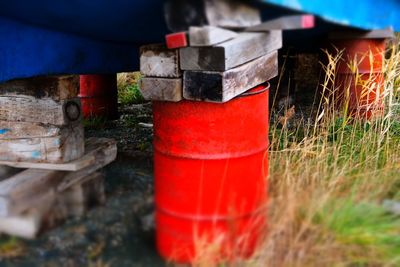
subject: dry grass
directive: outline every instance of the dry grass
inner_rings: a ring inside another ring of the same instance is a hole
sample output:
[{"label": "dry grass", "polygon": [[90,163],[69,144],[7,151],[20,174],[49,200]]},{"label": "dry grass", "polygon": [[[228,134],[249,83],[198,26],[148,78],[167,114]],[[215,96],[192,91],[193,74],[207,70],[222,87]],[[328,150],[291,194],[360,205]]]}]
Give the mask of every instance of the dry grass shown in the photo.
[{"label": "dry grass", "polygon": [[[339,57],[329,55],[329,61],[325,68],[326,75],[322,83],[323,96],[320,102],[313,122],[298,122],[296,126],[291,128],[276,124],[271,126],[270,137],[270,172],[269,176],[270,188],[270,199],[268,235],[254,257],[248,261],[230,265],[248,266],[400,266],[400,218],[386,211],[381,204],[384,199],[400,200],[400,131],[398,90],[400,69],[400,54],[397,44],[388,52],[389,56],[384,65],[385,81],[384,97],[385,101],[385,116],[371,121],[357,121],[348,116],[348,107],[344,106],[339,113],[334,100],[338,90],[333,86]],[[194,266],[213,266],[212,262],[201,260]]]}]

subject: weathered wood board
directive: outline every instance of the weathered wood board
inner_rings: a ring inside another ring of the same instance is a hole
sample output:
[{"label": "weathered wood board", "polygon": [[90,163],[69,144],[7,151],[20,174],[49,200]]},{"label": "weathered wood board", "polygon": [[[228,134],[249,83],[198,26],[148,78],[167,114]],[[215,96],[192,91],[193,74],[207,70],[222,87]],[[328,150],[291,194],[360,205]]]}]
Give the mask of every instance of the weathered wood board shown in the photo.
[{"label": "weathered wood board", "polygon": [[0,140],[36,138],[53,137],[60,135],[63,128],[70,126],[65,126],[61,127],[52,125],[38,123],[24,122],[20,122],[0,121]]},{"label": "weathered wood board", "polygon": [[[50,126],[50,133],[44,137],[23,137],[12,139],[0,139],[0,161],[12,161],[19,162],[17,161],[35,162],[58,163],[62,163],[71,161],[81,157],[84,153],[84,130],[82,125],[78,124],[76,126],[64,127],[58,131],[53,131]],[[50,134],[57,134],[55,135],[49,135]]]},{"label": "weathered wood board", "polygon": [[190,46],[210,46],[227,41],[234,38],[239,34],[236,32],[216,27],[212,26],[195,27],[193,26],[189,28],[189,38]]},{"label": "weathered wood board", "polygon": [[288,15],[290,16],[285,16],[270,20],[260,24],[246,28],[245,31],[250,32],[259,32],[275,30],[285,30],[306,29],[313,28],[315,24],[315,19],[313,15]]},{"label": "weathered wood board", "polygon": [[182,74],[179,68],[179,49],[169,49],[163,44],[153,44],[151,45],[145,45],[140,48],[140,70],[141,74],[145,76],[160,77],[167,77],[172,78],[181,77]]},{"label": "weathered wood board", "polygon": [[[89,175],[78,184],[76,184],[60,192],[56,192],[54,187],[48,187],[46,191],[39,192],[29,195],[29,199],[25,198],[24,205],[18,205],[21,203],[14,202],[20,209],[9,215],[0,217],[0,232],[25,238],[31,239],[36,237],[38,233],[46,228],[50,228],[55,226],[59,223],[68,218],[74,216],[81,216],[91,207],[98,204],[103,204],[105,200],[104,185],[104,175],[98,172]],[[30,175],[35,175],[35,172],[31,172]]]},{"label": "weathered wood board", "polygon": [[113,140],[88,138],[85,144],[85,154],[81,157],[75,160],[65,163],[51,164],[53,163],[41,163],[8,161],[0,161],[0,165],[10,166],[16,168],[24,168],[45,169],[49,170],[72,171],[78,171],[91,166],[105,157],[104,155],[105,153],[110,160],[116,157],[116,144]]},{"label": "weathered wood board", "polygon": [[0,181],[0,217],[6,217],[19,215],[26,211],[34,205],[38,206],[34,202],[40,202],[42,198],[46,198],[48,194],[53,194],[49,189],[53,190],[55,194],[62,192],[75,185],[78,185],[85,181],[87,177],[111,162],[116,159],[116,142],[110,139],[99,139],[91,138],[93,145],[97,145],[106,144],[110,145],[107,150],[98,151],[95,163],[85,168],[75,172],[69,172],[52,170],[30,169],[25,170],[7,179]]},{"label": "weathered wood board", "polygon": [[167,0],[165,6],[164,10],[167,26],[173,32],[186,31],[191,26],[199,26],[208,25],[229,28],[243,28],[262,23],[261,22],[261,16],[259,10],[247,4],[246,2],[238,0],[193,0]]},{"label": "weathered wood board", "polygon": [[168,101],[177,102],[182,100],[182,78],[161,78],[143,77],[140,82],[140,90],[144,98],[148,100],[164,101]]},{"label": "weathered wood board", "polygon": [[36,98],[32,96],[25,96],[21,95],[15,96],[8,96],[0,95],[0,121],[29,122],[36,122],[44,124],[50,124],[60,126],[66,125],[81,120],[81,109],[80,100],[77,98],[58,101],[48,98]]},{"label": "weathered wood board", "polygon": [[31,96],[37,98],[50,98],[56,101],[64,100],[72,98],[76,98],[79,92],[79,75],[69,75],[67,76],[44,76],[14,80],[4,83],[0,83],[0,95],[5,96],[13,96],[24,95]]},{"label": "weathered wood board", "polygon": [[223,72],[201,71],[184,71],[184,82],[183,95],[185,99],[215,102],[225,102],[246,91],[277,76],[278,72],[278,64],[277,51],[273,51],[268,54],[233,69]]},{"label": "weathered wood board", "polygon": [[386,38],[390,39],[395,37],[394,32],[392,28],[388,28],[384,29],[373,30],[369,31],[359,30],[350,29],[352,30],[333,31],[329,33],[328,38],[331,39],[379,39]]},{"label": "weathered wood board", "polygon": [[218,71],[225,71],[267,54],[282,47],[282,31],[272,31],[264,33],[241,33],[235,38],[229,41],[210,47],[188,47],[180,49],[180,64],[182,70],[195,70]]}]

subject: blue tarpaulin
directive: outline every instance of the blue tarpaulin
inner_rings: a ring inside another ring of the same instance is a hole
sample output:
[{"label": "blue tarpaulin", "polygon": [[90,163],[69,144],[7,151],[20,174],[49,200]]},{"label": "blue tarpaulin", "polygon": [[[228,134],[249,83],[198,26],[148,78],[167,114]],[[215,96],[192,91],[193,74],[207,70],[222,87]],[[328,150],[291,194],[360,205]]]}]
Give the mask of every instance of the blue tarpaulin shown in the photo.
[{"label": "blue tarpaulin", "polygon": [[[138,47],[142,44],[153,42],[161,42],[167,31],[163,16],[163,0],[98,0],[94,1],[86,0],[34,0],[18,0],[16,1],[0,1],[0,83],[12,79],[39,75],[58,74],[111,73],[138,70]],[[390,26],[400,30],[400,24],[398,13],[400,9],[400,1],[392,0],[383,1],[361,0],[357,2],[333,0],[327,1],[303,0],[262,0],[262,2],[318,15],[326,20],[340,23],[345,25],[369,29],[384,28]],[[266,5],[259,6],[268,14],[279,15],[281,11],[277,11]]]}]

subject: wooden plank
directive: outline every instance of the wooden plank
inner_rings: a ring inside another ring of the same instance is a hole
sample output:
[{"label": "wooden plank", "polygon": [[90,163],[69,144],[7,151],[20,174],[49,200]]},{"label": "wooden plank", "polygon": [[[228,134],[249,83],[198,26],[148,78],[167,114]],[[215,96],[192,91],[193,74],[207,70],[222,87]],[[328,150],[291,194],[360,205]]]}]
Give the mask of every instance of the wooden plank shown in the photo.
[{"label": "wooden plank", "polygon": [[267,54],[282,47],[282,31],[273,31],[265,33],[241,33],[235,38],[229,41],[210,47],[188,47],[180,49],[180,61],[181,69],[186,70],[224,71],[240,65]]},{"label": "wooden plank", "polygon": [[227,28],[245,28],[251,26],[256,25],[261,23],[261,16],[259,10],[249,5],[245,1],[223,0],[170,0],[166,2],[164,10],[167,26],[172,32],[185,31],[191,26],[199,26],[208,25]]},{"label": "wooden plank", "polygon": [[96,172],[87,177],[79,183],[61,192],[55,192],[54,188],[49,187],[47,191],[39,195],[31,196],[31,201],[26,201],[25,209],[20,210],[11,215],[4,217],[0,217],[0,232],[24,238],[32,239],[36,237],[41,230],[53,227],[68,218],[74,216],[81,216],[91,207],[98,204],[103,204],[105,200],[104,185],[104,174]]},{"label": "wooden plank", "polygon": [[245,29],[246,32],[260,32],[274,30],[286,30],[307,29],[315,27],[315,17],[312,15],[291,15],[289,16],[284,16],[274,19],[265,22],[258,25],[252,26]]},{"label": "wooden plank", "polygon": [[6,96],[0,95],[0,121],[36,122],[44,124],[51,124],[59,126],[65,125],[81,120],[81,109],[79,98],[58,101],[48,98],[36,98],[32,96],[25,96],[21,95],[15,96]]},{"label": "wooden plank", "polygon": [[387,29],[382,29],[369,31],[359,30],[354,30],[336,31],[330,32],[328,36],[329,39],[374,39],[389,38],[393,38],[395,37],[394,32],[392,28],[385,28]]},{"label": "wooden plank", "polygon": [[22,139],[35,138],[54,137],[60,135],[63,128],[58,126],[41,124],[42,123],[20,122],[0,121],[0,140],[11,139]]},{"label": "wooden plank", "polygon": [[182,74],[179,68],[179,51],[176,49],[169,49],[163,44],[153,44],[140,47],[140,70],[141,74],[145,76],[160,77],[168,77],[172,78],[181,77]]},{"label": "wooden plank", "polygon": [[188,46],[187,36],[187,32],[183,31],[184,32],[179,32],[168,34],[165,36],[166,44],[169,49],[173,49],[180,48]]},{"label": "wooden plank", "polygon": [[185,99],[196,100],[200,100],[214,102],[225,102],[246,91],[277,76],[278,72],[278,64],[277,51],[273,51],[273,52],[233,69],[223,72],[199,71],[184,71],[184,87],[183,94]]},{"label": "wooden plank", "polygon": [[164,101],[168,101],[177,102],[182,100],[182,78],[161,78],[143,77],[140,82],[140,90],[144,98],[148,100]]},{"label": "wooden plank", "polygon": [[23,170],[19,169],[3,165],[0,165],[0,181],[10,177],[11,176],[16,174],[17,173],[22,171]]},{"label": "wooden plank", "polygon": [[115,141],[108,139],[104,139],[88,138],[85,143],[85,154],[81,157],[75,160],[65,163],[52,164],[50,163],[38,163],[26,162],[4,161],[0,161],[0,165],[4,165],[9,166],[16,168],[24,168],[45,169],[49,170],[72,171],[78,171],[88,167],[96,163],[97,160],[102,157],[104,153],[108,154],[110,156],[115,158],[116,154],[116,145]]},{"label": "wooden plank", "polygon": [[0,161],[10,161],[19,162],[17,161],[31,162],[62,163],[71,161],[81,157],[84,153],[84,130],[82,124],[71,127],[63,127],[56,136],[44,137],[23,138],[11,139],[0,139]]},{"label": "wooden plank", "polygon": [[0,95],[7,96],[13,96],[24,95],[31,96],[37,98],[50,98],[56,101],[64,100],[72,98],[76,98],[79,92],[79,75],[68,75],[66,76],[44,76],[29,78],[14,80],[4,83],[0,84]]},{"label": "wooden plank", "polygon": [[82,216],[89,209],[95,205],[101,204],[105,204],[104,174],[100,172],[96,172],[91,174],[84,178],[81,182],[74,185],[58,193],[56,202],[57,201],[55,209],[60,210],[64,210],[64,217],[75,216]]},{"label": "wooden plank", "polygon": [[193,26],[189,28],[189,36],[190,46],[210,46],[227,41],[234,38],[238,35],[236,32],[216,27],[211,26],[195,27]]},{"label": "wooden plank", "polygon": [[40,202],[42,197],[49,193],[49,189],[53,189],[56,194],[65,190],[75,185],[82,183],[85,179],[87,177],[111,162],[116,159],[116,152],[117,150],[115,141],[108,139],[93,139],[93,145],[98,144],[113,144],[113,147],[106,150],[98,151],[96,155],[96,162],[87,167],[75,172],[69,172],[50,170],[28,169],[0,182],[0,217],[6,217],[19,215],[26,211],[32,206],[35,201]]}]

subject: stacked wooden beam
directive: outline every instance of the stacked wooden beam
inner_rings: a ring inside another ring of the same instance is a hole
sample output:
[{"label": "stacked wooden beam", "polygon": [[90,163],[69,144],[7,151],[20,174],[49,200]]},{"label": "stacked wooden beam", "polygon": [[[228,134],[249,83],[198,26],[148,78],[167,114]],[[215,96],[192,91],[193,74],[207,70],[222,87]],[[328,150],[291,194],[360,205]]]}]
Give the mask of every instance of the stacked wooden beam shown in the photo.
[{"label": "stacked wooden beam", "polygon": [[[91,205],[104,202],[104,193],[103,176],[98,171],[106,165],[115,160],[117,152],[115,140],[90,138],[85,141],[79,100],[77,96],[79,89],[79,79],[75,76],[62,76],[60,77],[39,77],[13,81],[0,85],[0,233],[6,233],[27,238],[33,238],[45,227],[53,226],[63,220],[71,216],[81,216]],[[21,168],[19,172],[16,168]]]},{"label": "stacked wooden beam", "polygon": [[[146,99],[164,101],[179,101],[183,99],[216,102],[225,102],[246,91],[277,76],[278,72],[277,51],[282,45],[282,32],[278,30],[259,32],[237,32],[212,26],[205,26],[201,27],[190,27],[187,36],[189,46],[185,46],[185,41],[180,45],[174,40],[173,45],[169,44],[171,38],[167,36],[167,46],[162,44],[145,46],[141,48],[141,72],[144,77],[141,81],[141,92]],[[172,49],[167,47],[180,47]]]},{"label": "stacked wooden beam", "polygon": [[81,111],[80,102],[77,96],[79,88],[79,81],[76,76],[65,76],[61,77],[42,77],[12,81],[0,85],[0,160],[59,163],[67,162],[81,157],[84,152],[84,139],[83,126],[81,122]]}]

